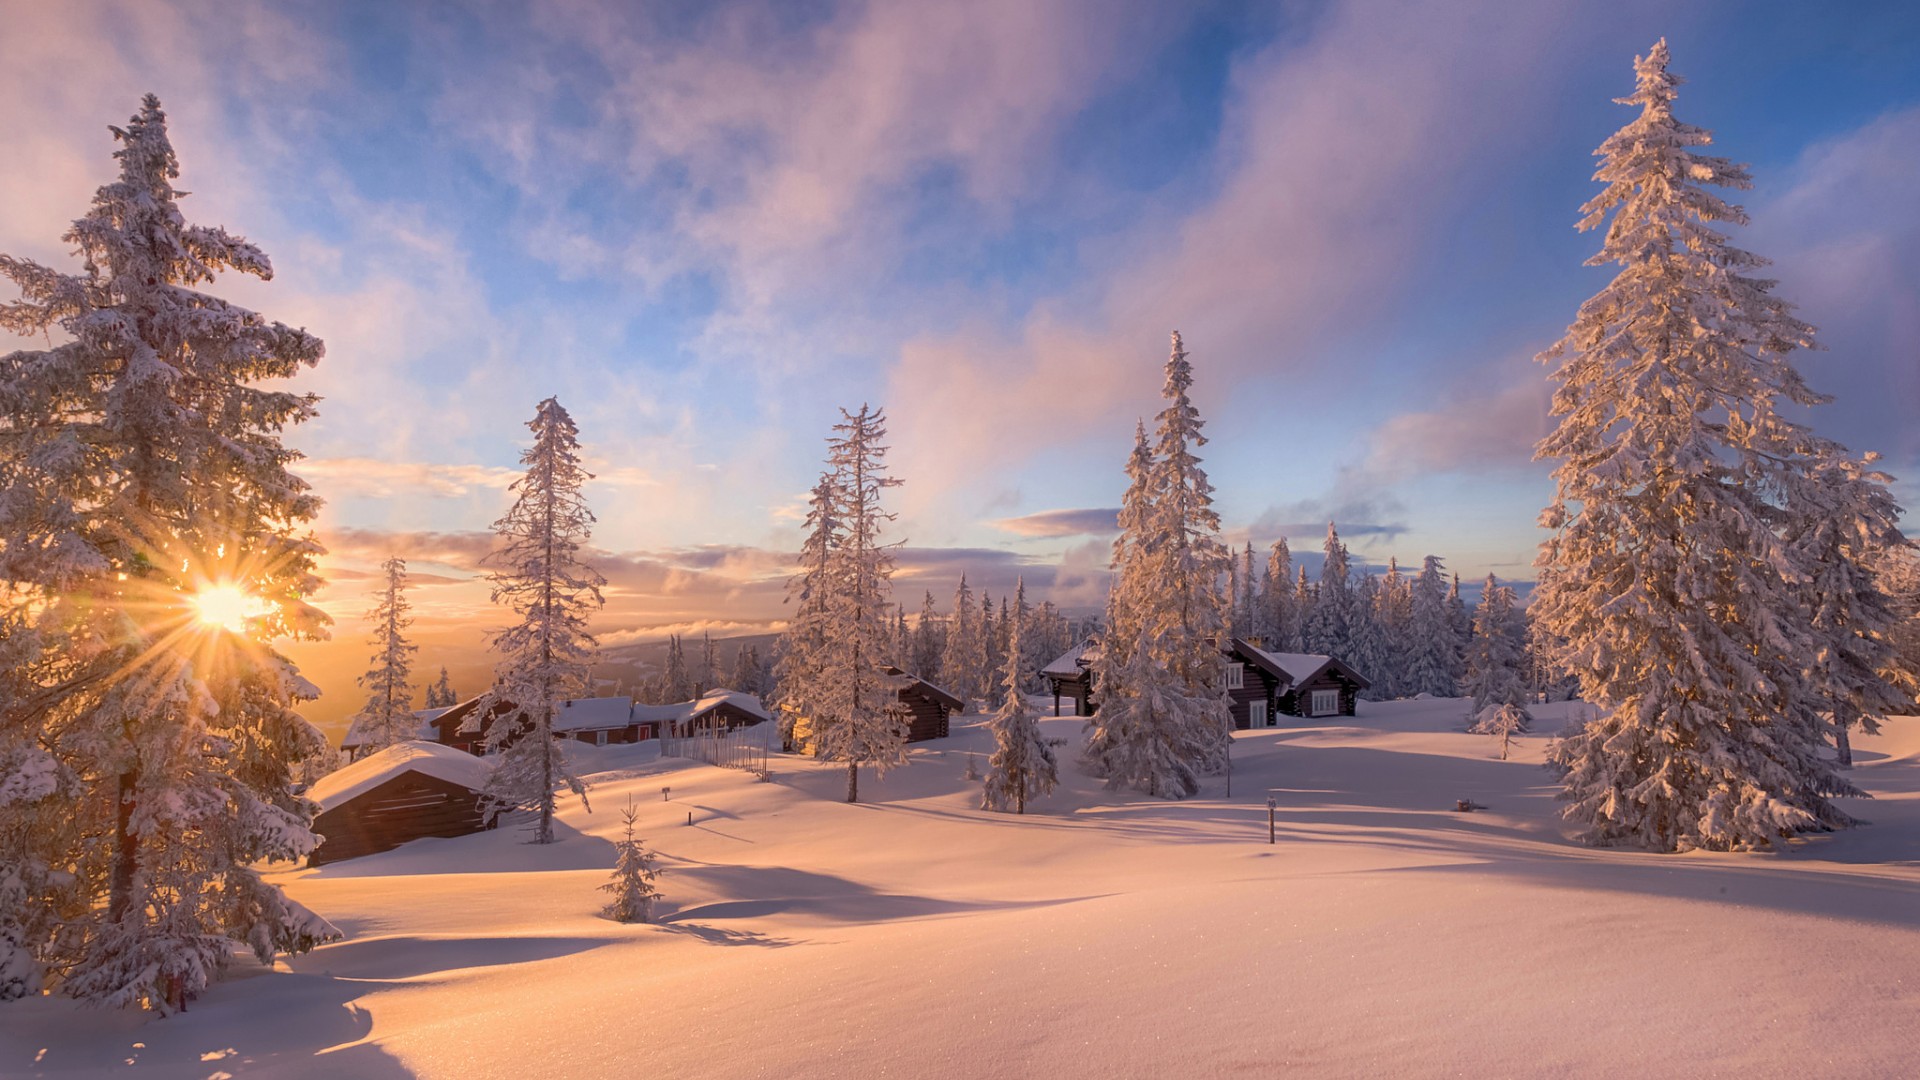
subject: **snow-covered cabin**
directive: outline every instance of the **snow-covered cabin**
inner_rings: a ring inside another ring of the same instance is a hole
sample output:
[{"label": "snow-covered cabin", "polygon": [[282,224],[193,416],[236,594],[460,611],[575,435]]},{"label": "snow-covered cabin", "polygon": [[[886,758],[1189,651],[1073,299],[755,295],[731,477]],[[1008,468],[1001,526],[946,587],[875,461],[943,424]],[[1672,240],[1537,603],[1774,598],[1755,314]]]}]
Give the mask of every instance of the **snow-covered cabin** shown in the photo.
[{"label": "snow-covered cabin", "polygon": [[965,704],[959,697],[925,680],[894,667],[888,667],[887,674],[895,676],[905,676],[909,681],[898,691],[898,701],[908,709],[910,717],[907,742],[915,742],[947,737],[950,730],[949,716],[964,712]]},{"label": "snow-covered cabin", "polygon": [[1058,716],[1062,699],[1074,702],[1073,716],[1093,716],[1094,706],[1091,691],[1091,667],[1099,657],[1099,640],[1097,636],[1090,636],[1075,647],[1043,667],[1040,673],[1047,681],[1054,696],[1054,713]]},{"label": "snow-covered cabin", "polygon": [[487,828],[479,798],[493,767],[490,762],[460,750],[423,741],[408,741],[374,752],[315,782],[306,795],[320,807],[313,829],[323,840],[309,856],[308,865],[313,866],[388,850],[418,838],[461,836]]},{"label": "snow-covered cabin", "polygon": [[[356,717],[342,741],[341,748],[349,761],[354,761],[371,751],[366,730],[367,724],[363,718]],[[427,709],[415,710],[411,713],[418,723],[413,738],[426,741],[437,741],[436,730],[433,723],[435,719],[449,711],[451,707],[439,707]]]},{"label": "snow-covered cabin", "polygon": [[[1355,714],[1358,691],[1370,686],[1370,681],[1338,658],[1316,654],[1268,652],[1255,641],[1235,638],[1222,652],[1227,659],[1227,687],[1236,728],[1271,727],[1279,715],[1307,717]],[[1098,638],[1090,638],[1040,669],[1054,693],[1056,715],[1063,700],[1075,702],[1074,715],[1092,716],[1096,709],[1091,693],[1092,667],[1100,655]]]},{"label": "snow-covered cabin", "polygon": [[718,726],[728,730],[760,723],[771,719],[771,715],[759,698],[751,694],[722,688],[708,691],[696,700],[666,705],[652,705],[634,704],[633,711],[636,721],[652,732],[647,737],[655,737],[663,731],[670,735],[685,736],[695,731]]},{"label": "snow-covered cabin", "polygon": [[1228,691],[1237,729],[1273,726],[1278,715],[1313,717],[1355,714],[1358,691],[1371,686],[1370,681],[1338,658],[1317,654],[1269,652],[1253,641],[1235,638],[1226,650]]}]

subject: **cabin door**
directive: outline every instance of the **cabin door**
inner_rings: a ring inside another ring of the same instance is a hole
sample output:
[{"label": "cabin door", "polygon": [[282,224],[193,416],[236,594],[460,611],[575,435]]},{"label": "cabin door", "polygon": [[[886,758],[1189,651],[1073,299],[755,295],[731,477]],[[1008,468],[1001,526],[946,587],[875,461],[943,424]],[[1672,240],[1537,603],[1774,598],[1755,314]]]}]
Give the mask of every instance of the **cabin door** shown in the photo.
[{"label": "cabin door", "polygon": [[1268,702],[1262,700],[1249,702],[1249,712],[1250,728],[1263,728],[1269,726]]}]

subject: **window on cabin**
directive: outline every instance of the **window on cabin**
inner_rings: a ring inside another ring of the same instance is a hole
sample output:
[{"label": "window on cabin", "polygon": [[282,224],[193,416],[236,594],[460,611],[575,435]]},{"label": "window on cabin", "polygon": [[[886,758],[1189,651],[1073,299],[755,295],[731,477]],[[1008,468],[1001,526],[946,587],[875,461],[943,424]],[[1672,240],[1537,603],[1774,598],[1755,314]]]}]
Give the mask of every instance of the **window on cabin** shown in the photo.
[{"label": "window on cabin", "polygon": [[1329,690],[1313,690],[1311,696],[1311,702],[1310,715],[1318,717],[1338,714],[1340,710],[1340,692],[1336,689]]},{"label": "window on cabin", "polygon": [[607,746],[608,733],[603,730],[596,732],[596,746]]},{"label": "window on cabin", "polygon": [[1227,665],[1227,688],[1231,690],[1244,688],[1245,669],[1243,664],[1235,663]]}]

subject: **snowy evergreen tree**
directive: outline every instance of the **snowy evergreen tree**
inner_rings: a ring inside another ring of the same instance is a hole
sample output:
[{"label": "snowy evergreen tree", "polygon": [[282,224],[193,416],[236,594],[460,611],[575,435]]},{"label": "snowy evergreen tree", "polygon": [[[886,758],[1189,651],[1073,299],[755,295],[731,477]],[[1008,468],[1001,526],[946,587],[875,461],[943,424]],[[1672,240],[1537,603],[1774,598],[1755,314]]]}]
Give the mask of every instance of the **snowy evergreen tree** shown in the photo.
[{"label": "snowy evergreen tree", "polygon": [[784,745],[791,749],[808,748],[812,732],[812,718],[822,714],[823,702],[818,698],[835,611],[834,561],[841,534],[841,494],[830,471],[812,488],[798,572],[789,582],[786,602],[795,608],[780,641],[780,653],[775,669],[780,728]]},{"label": "snowy evergreen tree", "polygon": [[714,642],[709,632],[703,631],[700,658],[693,674],[693,692],[689,697],[696,698],[702,696],[709,690],[719,685],[719,661]]},{"label": "snowy evergreen tree", "polygon": [[694,699],[697,695],[693,673],[688,668],[680,635],[670,635],[663,676],[663,691],[667,702],[677,703]]},{"label": "snowy evergreen tree", "polygon": [[932,591],[926,591],[921,612],[914,629],[911,662],[904,667],[912,673],[933,684],[946,686],[942,670],[941,657],[945,642],[941,630],[941,619],[937,612]]},{"label": "snowy evergreen tree", "polygon": [[1350,575],[1347,549],[1338,536],[1334,523],[1330,522],[1323,550],[1325,556],[1321,577],[1309,623],[1304,631],[1308,651],[1344,658],[1350,651],[1350,621],[1352,609]]},{"label": "snowy evergreen tree", "polygon": [[756,647],[743,645],[736,649],[734,668],[729,681],[729,688],[748,694],[758,695],[762,692],[761,681],[761,668]]},{"label": "snowy evergreen tree", "polygon": [[1095,691],[1100,701],[1087,748],[1088,765],[1114,786],[1128,786],[1160,797],[1183,798],[1198,792],[1198,775],[1226,768],[1233,726],[1225,686],[1225,661],[1219,647],[1228,633],[1228,603],[1220,588],[1230,556],[1218,539],[1219,519],[1212,507],[1212,487],[1194,451],[1206,443],[1198,413],[1187,397],[1193,375],[1178,333],[1174,333],[1163,392],[1167,405],[1156,417],[1156,443],[1148,454],[1140,437],[1128,469],[1131,482],[1119,516],[1121,535],[1115,540],[1116,562],[1109,629],[1095,671]]},{"label": "snowy evergreen tree", "polygon": [[1004,638],[1002,622],[996,617],[994,602],[982,591],[982,637],[985,645],[984,665],[979,685],[981,689],[980,698],[984,700],[990,698],[994,681],[991,676],[1004,670]]},{"label": "snowy evergreen tree", "polygon": [[1476,608],[1472,640],[1460,693],[1470,698],[1470,731],[1498,735],[1529,730],[1532,718],[1526,707],[1530,695],[1526,684],[1523,639],[1525,628],[1516,611],[1513,589],[1502,586],[1489,574],[1481,602]]},{"label": "snowy evergreen tree", "polygon": [[1455,662],[1452,672],[1456,686],[1464,675],[1466,651],[1471,641],[1473,630],[1472,618],[1461,595],[1459,575],[1455,571],[1451,576],[1451,581],[1447,597],[1447,621],[1453,636],[1453,655]]},{"label": "snowy evergreen tree", "polygon": [[1023,814],[1028,800],[1048,793],[1057,785],[1057,765],[1052,747],[1046,742],[1024,692],[1025,673],[1021,662],[1020,633],[1017,622],[1012,631],[1004,677],[1005,700],[988,725],[995,739],[995,751],[989,761],[989,773],[984,781],[984,809]]},{"label": "snowy evergreen tree", "polygon": [[1255,631],[1263,640],[1268,648],[1278,652],[1302,652],[1299,634],[1299,624],[1294,589],[1292,559],[1286,539],[1282,536],[1271,547],[1257,611],[1260,617]]},{"label": "snowy evergreen tree", "polygon": [[[1353,598],[1349,653],[1344,659],[1370,680],[1378,680],[1377,674],[1387,666],[1388,643],[1379,616],[1381,590],[1378,578],[1370,572],[1363,575]],[[1383,700],[1387,694],[1383,679],[1358,694],[1361,699],[1372,701]]]},{"label": "snowy evergreen tree", "polygon": [[1920,550],[1910,543],[1890,546],[1879,552],[1874,564],[1883,591],[1887,597],[1894,621],[1888,632],[1889,656],[1881,674],[1911,699],[1920,696]]},{"label": "snowy evergreen tree", "polygon": [[1364,674],[1381,684],[1384,698],[1393,699],[1409,696],[1407,662],[1411,653],[1410,638],[1412,599],[1411,583],[1400,572],[1396,558],[1390,557],[1387,572],[1382,582],[1377,600],[1379,621],[1386,650],[1381,670],[1377,673],[1369,671]]},{"label": "snowy evergreen tree", "polygon": [[1310,581],[1304,564],[1297,569],[1294,596],[1295,618],[1298,632],[1293,644],[1302,652],[1312,651],[1312,629],[1317,618],[1318,595],[1315,587]]},{"label": "snowy evergreen tree", "polygon": [[451,684],[448,669],[443,665],[440,670],[439,680],[428,688],[426,696],[426,708],[439,708],[450,707],[458,703],[457,695]]},{"label": "snowy evergreen tree", "polygon": [[1235,590],[1232,595],[1234,605],[1231,632],[1234,637],[1245,638],[1255,635],[1255,615],[1258,605],[1258,578],[1255,573],[1253,548],[1250,540],[1244,547]]},{"label": "snowy evergreen tree", "polygon": [[1607,187],[1584,207],[1583,230],[1606,225],[1606,238],[1591,264],[1621,267],[1542,360],[1554,365],[1556,430],[1539,445],[1539,456],[1555,460],[1556,493],[1539,522],[1552,533],[1537,559],[1541,580],[1530,605],[1598,714],[1550,751],[1565,774],[1566,813],[1595,845],[1629,844],[1657,850],[1755,848],[1801,832],[1851,824],[1832,797],[1856,793],[1822,753],[1827,724],[1802,664],[1831,641],[1814,626],[1807,598],[1812,576],[1781,524],[1812,508],[1811,492],[1832,449],[1778,410],[1819,404],[1788,358],[1814,334],[1755,273],[1766,261],[1732,245],[1716,224],[1745,222],[1745,214],[1711,189],[1751,187],[1745,167],[1698,151],[1712,136],[1672,115],[1676,86],[1664,40],[1636,63],[1635,120],[1602,144],[1596,178]]},{"label": "snowy evergreen tree", "polygon": [[944,653],[940,666],[945,688],[966,701],[975,702],[987,696],[980,677],[986,668],[986,643],[975,598],[964,573],[956,590],[952,617],[945,636]]},{"label": "snowy evergreen tree", "polygon": [[1906,543],[1897,526],[1899,511],[1887,486],[1891,478],[1872,469],[1874,455],[1860,461],[1834,454],[1818,466],[1795,512],[1788,536],[1801,563],[1810,569],[1804,588],[1817,647],[1808,655],[1807,688],[1830,723],[1840,765],[1852,766],[1850,728],[1876,733],[1882,719],[1913,707],[1913,697],[1896,684],[1892,635],[1900,617],[1876,570],[1884,551]]},{"label": "snowy evergreen tree", "polygon": [[528,425],[534,442],[520,457],[527,473],[512,484],[515,502],[494,526],[499,545],[488,557],[493,602],[506,604],[521,621],[493,635],[491,646],[500,656],[493,685],[461,730],[477,730],[481,717],[494,716],[483,737],[488,750],[499,755],[485,792],[490,816],[513,809],[534,811],[533,843],[552,843],[557,788],[563,786],[584,800],[586,787],[568,766],[564,737],[554,735],[554,716],[563,701],[587,695],[598,644],[586,628],[589,611],[602,605],[602,576],[579,560],[580,549],[588,543],[594,518],[580,491],[591,475],[582,466],[575,422],[555,398],[542,400]]},{"label": "snowy evergreen tree", "polygon": [[225,270],[271,278],[267,256],[222,228],[186,224],[164,112],[151,94],[117,138],[118,179],[97,190],[90,211],[63,236],[85,261],[77,275],[0,255],[0,272],[22,295],[0,309],[0,328],[59,343],[0,356],[0,860],[0,999],[51,989],[107,1008],[179,1009],[220,974],[241,942],[265,963],[277,952],[298,952],[337,932],[259,876],[262,863],[302,858],[314,845],[310,804],[291,792],[295,770],[327,744],[292,708],[318,693],[269,643],[280,636],[324,637],[327,618],[304,600],[319,586],[310,530],[319,502],[287,467],[300,456],[280,442],[283,430],[313,417],[315,398],[277,388],[322,357],[319,339],[200,291]]},{"label": "snowy evergreen tree", "polygon": [[615,843],[616,861],[611,881],[599,887],[613,897],[603,911],[609,918],[622,923],[649,922],[652,906],[661,896],[655,883],[658,875],[652,856],[636,836],[637,811],[630,798],[622,813],[624,837]]},{"label": "snowy evergreen tree", "polygon": [[893,565],[891,546],[880,542],[881,530],[896,517],[881,507],[881,493],[902,482],[886,475],[885,414],[863,404],[857,413],[841,410],[843,419],[829,443],[829,466],[833,474],[832,487],[841,494],[843,530],[830,560],[830,612],[815,697],[812,738],[819,757],[848,762],[848,803],[858,802],[858,767],[870,764],[878,776],[905,761],[907,723],[897,696],[901,680],[884,671],[889,641],[890,584]]},{"label": "snowy evergreen tree", "polygon": [[1458,663],[1455,636],[1448,611],[1446,578],[1442,561],[1437,555],[1425,557],[1422,572],[1413,584],[1408,629],[1405,693],[1415,696],[1424,693],[1434,697],[1453,697],[1459,693],[1455,673]]},{"label": "snowy evergreen tree", "polygon": [[419,727],[412,714],[411,694],[412,656],[418,649],[406,640],[405,631],[411,624],[410,605],[405,597],[406,569],[404,560],[394,556],[381,564],[385,582],[375,606],[367,615],[372,624],[375,649],[368,671],[357,681],[370,694],[367,702],[352,719],[352,728],[360,733],[364,752],[373,752],[401,741],[415,739]]}]

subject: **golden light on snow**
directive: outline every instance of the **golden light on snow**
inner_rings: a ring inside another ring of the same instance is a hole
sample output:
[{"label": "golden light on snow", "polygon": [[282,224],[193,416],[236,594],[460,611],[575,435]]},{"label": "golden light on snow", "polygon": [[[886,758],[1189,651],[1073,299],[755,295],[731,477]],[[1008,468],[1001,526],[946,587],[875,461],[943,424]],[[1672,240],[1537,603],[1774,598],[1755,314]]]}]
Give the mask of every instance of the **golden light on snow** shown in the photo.
[{"label": "golden light on snow", "polygon": [[195,593],[192,600],[197,622],[205,627],[222,629],[234,633],[246,632],[249,619],[264,613],[264,605],[235,585],[211,585]]}]

